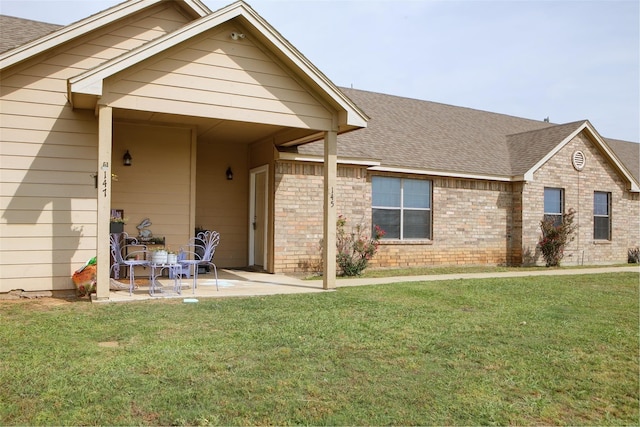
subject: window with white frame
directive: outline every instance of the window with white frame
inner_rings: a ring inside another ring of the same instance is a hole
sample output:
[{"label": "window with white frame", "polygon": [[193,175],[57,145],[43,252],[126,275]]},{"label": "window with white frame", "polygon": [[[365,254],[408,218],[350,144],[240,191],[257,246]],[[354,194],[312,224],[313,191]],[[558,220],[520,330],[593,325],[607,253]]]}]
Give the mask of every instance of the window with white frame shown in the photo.
[{"label": "window with white frame", "polygon": [[611,240],[611,193],[607,192],[600,192],[596,191],[594,194],[594,239],[599,240]]},{"label": "window with white frame", "polygon": [[431,211],[432,185],[431,181],[427,180],[372,176],[372,210],[373,214],[372,223],[374,227],[379,226],[385,233],[384,239],[432,239],[432,215]]},{"label": "window with white frame", "polygon": [[562,224],[564,207],[564,190],[560,188],[545,187],[544,190],[544,221],[552,220],[554,225],[558,226]]}]

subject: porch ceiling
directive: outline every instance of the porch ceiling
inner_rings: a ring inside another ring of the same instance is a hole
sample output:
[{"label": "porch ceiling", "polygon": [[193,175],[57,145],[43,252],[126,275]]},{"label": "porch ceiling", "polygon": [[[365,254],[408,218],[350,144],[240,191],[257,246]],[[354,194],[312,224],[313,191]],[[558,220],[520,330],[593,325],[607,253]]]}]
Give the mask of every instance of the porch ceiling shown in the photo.
[{"label": "porch ceiling", "polygon": [[114,120],[122,121],[143,122],[159,125],[164,124],[190,126],[195,126],[199,141],[223,141],[236,144],[249,144],[267,139],[271,139],[275,145],[287,144],[291,141],[317,134],[317,131],[302,129],[291,129],[282,126],[208,118],[192,116],[175,115],[171,114],[132,110],[114,109]]}]

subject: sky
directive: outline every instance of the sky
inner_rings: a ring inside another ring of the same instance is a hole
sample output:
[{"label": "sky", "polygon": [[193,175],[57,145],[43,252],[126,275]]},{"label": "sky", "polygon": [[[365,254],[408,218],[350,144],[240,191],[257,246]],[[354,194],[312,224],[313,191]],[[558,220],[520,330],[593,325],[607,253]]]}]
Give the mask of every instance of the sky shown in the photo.
[{"label": "sky", "polygon": [[[537,120],[548,118],[553,123],[565,123],[588,119],[603,137],[640,142],[640,0],[290,0],[246,0],[253,8],[338,86],[420,99]],[[0,0],[0,14],[65,25],[122,2],[105,0]],[[234,1],[203,0],[210,9],[216,10]]]}]

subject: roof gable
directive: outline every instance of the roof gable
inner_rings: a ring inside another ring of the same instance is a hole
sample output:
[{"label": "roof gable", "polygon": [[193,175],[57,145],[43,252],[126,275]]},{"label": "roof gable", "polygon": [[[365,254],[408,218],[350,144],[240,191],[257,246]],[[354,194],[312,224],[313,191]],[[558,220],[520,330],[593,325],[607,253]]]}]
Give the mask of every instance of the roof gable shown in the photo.
[{"label": "roof gable", "polygon": [[[527,152],[523,148],[537,145],[546,146],[553,145],[534,165],[524,172],[524,180],[533,180],[533,176],[536,171],[567,144],[577,135],[583,131],[590,135],[594,144],[605,156],[614,169],[624,177],[629,182],[629,190],[633,192],[640,192],[640,186],[637,180],[593,127],[589,121],[584,121],[555,126],[556,127],[529,133],[533,135],[511,135],[509,139],[514,145],[518,145],[523,152]],[[552,144],[556,141],[555,145]]]},{"label": "roof gable", "polygon": [[242,26],[253,31],[258,41],[264,45],[287,66],[296,71],[306,83],[315,88],[335,108],[342,114],[338,121],[343,125],[341,131],[366,126],[367,118],[365,114],[298,51],[243,1],[239,1],[199,19],[171,33],[143,45],[70,79],[68,85],[70,99],[84,99],[88,96],[100,97],[103,93],[104,80],[130,68],[173,47],[190,40],[224,23],[238,19]]},{"label": "roof gable", "polygon": [[516,134],[507,135],[506,141],[510,156],[512,174],[516,176],[522,176],[535,169],[545,162],[563,146],[562,141],[568,142],[581,128],[585,121],[580,121]]},{"label": "roof gable", "polygon": [[0,70],[13,66],[34,56],[54,48],[64,43],[71,41],[99,28],[103,27],[161,2],[174,1],[179,4],[195,18],[203,16],[211,12],[200,0],[130,0],[98,13],[77,22],[61,28],[51,33],[4,53],[0,57]]}]

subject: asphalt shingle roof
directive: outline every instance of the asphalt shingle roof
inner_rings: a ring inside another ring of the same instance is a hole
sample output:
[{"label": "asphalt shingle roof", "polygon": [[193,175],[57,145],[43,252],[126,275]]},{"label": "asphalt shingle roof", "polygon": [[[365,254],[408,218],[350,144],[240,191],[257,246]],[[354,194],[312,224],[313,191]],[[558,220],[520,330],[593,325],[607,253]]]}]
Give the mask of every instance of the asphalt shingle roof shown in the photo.
[{"label": "asphalt shingle roof", "polygon": [[[338,156],[377,159],[383,166],[413,168],[473,175],[502,176],[518,176],[527,171],[585,122],[585,120],[561,125],[461,107],[402,97],[346,88],[341,88],[371,119],[366,128],[338,136]],[[620,149],[624,156],[620,158],[637,179],[640,144],[621,141],[615,141],[609,145],[617,154]],[[298,153],[323,155],[322,140],[297,147]]]},{"label": "asphalt shingle roof", "polygon": [[22,45],[53,32],[62,27],[61,25],[52,24],[4,15],[0,15],[0,53],[4,52]]},{"label": "asphalt shingle roof", "polygon": [[[584,121],[559,125],[467,108],[420,100],[346,88],[340,89],[371,117],[367,128],[345,134],[339,136],[338,156],[374,159],[379,160],[383,166],[421,169],[470,174],[515,176],[521,175],[532,167],[552,149],[580,126]],[[0,15],[0,54],[55,31],[63,26],[8,16]],[[636,179],[640,178],[640,144],[606,138],[605,141]],[[322,141],[296,147],[299,153],[323,155]]]}]

